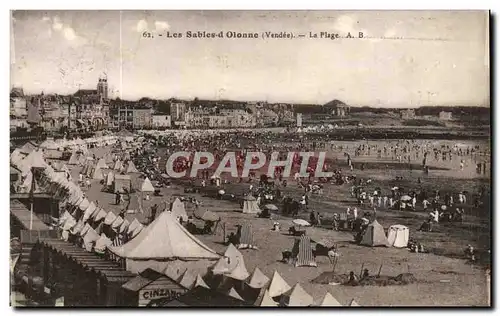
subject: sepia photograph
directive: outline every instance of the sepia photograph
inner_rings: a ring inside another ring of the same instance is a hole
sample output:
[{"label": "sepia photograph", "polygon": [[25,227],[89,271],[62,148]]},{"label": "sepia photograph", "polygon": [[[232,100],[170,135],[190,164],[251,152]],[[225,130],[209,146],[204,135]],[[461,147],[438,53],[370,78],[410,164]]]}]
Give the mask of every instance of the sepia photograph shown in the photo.
[{"label": "sepia photograph", "polygon": [[492,215],[492,148],[490,94],[490,11],[413,11],[157,10],[11,10],[10,15],[10,307],[129,307],[185,308],[194,307],[280,308],[435,307],[491,307]]}]

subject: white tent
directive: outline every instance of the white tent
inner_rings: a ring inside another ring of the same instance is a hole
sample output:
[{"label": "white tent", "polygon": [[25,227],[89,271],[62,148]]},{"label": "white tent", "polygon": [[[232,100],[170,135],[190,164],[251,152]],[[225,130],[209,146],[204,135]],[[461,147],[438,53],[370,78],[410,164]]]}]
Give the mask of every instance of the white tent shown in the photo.
[{"label": "white tent", "polygon": [[120,247],[110,247],[110,250],[117,255],[128,259],[143,260],[152,260],[183,259],[187,260],[208,259],[218,259],[220,256],[214,251],[209,248],[194,236],[189,233],[169,212],[163,212],[148,226],[140,232],[138,236]]},{"label": "white tent", "polygon": [[409,240],[409,228],[403,225],[391,225],[388,231],[388,238],[389,245],[390,245],[397,248],[403,248],[407,247]]},{"label": "white tent", "polygon": [[139,173],[139,172],[132,161],[130,160],[128,163],[126,173]]},{"label": "white tent", "polygon": [[275,271],[268,289],[270,297],[274,298],[283,294],[290,290],[291,288],[287,283],[281,276],[277,271]]},{"label": "white tent", "polygon": [[172,204],[170,210],[175,219],[181,217],[183,221],[187,221],[188,220],[188,216],[186,212],[184,203],[177,198],[176,198]]},{"label": "white tent", "polygon": [[146,177],[143,182],[141,186],[140,192],[154,192],[155,190],[150,180]]},{"label": "white tent", "polygon": [[338,300],[333,297],[329,292],[327,292],[324,297],[322,301],[319,306],[324,306],[322,307],[330,306],[328,307],[335,306],[342,306]]},{"label": "white tent", "polygon": [[107,169],[109,168],[104,158],[100,158],[97,163],[96,168]]}]

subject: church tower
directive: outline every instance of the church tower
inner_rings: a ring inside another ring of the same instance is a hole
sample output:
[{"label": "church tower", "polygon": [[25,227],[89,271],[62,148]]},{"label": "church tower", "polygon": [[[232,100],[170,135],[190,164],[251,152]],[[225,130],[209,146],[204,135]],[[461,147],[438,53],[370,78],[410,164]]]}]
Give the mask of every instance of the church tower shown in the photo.
[{"label": "church tower", "polygon": [[99,78],[97,86],[97,94],[103,99],[108,99],[108,86],[107,77],[105,76],[103,76]]}]

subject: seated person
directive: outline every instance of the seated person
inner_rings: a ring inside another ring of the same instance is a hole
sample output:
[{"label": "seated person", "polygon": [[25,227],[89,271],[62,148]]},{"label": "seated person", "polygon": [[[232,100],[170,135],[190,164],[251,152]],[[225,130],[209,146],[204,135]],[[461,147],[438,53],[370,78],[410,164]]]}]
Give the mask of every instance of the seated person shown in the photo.
[{"label": "seated person", "polygon": [[258,217],[261,218],[270,218],[271,216],[271,214],[269,210],[267,209],[262,210],[259,214],[258,212]]},{"label": "seated person", "polygon": [[423,222],[421,226],[418,230],[418,231],[431,232],[432,230],[432,221],[431,219],[427,219],[429,220]]},{"label": "seated person", "polygon": [[229,244],[231,244],[235,245],[239,244],[239,239],[237,235],[233,232],[231,232],[229,236],[228,234],[227,240]]}]

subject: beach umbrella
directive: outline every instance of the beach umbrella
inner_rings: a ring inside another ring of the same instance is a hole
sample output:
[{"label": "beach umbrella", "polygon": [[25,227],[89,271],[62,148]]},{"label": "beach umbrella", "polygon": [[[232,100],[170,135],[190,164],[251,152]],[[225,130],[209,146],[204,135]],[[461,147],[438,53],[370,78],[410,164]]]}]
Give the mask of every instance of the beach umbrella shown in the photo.
[{"label": "beach umbrella", "polygon": [[278,209],[278,207],[276,205],[272,204],[267,204],[264,206],[264,210],[265,209],[272,211],[277,211]]},{"label": "beach umbrella", "polygon": [[408,195],[403,195],[405,196],[402,196],[400,200],[403,201],[409,201],[413,199]]},{"label": "beach umbrella", "polygon": [[291,222],[294,224],[300,226],[310,226],[310,223],[302,219],[296,219]]}]

